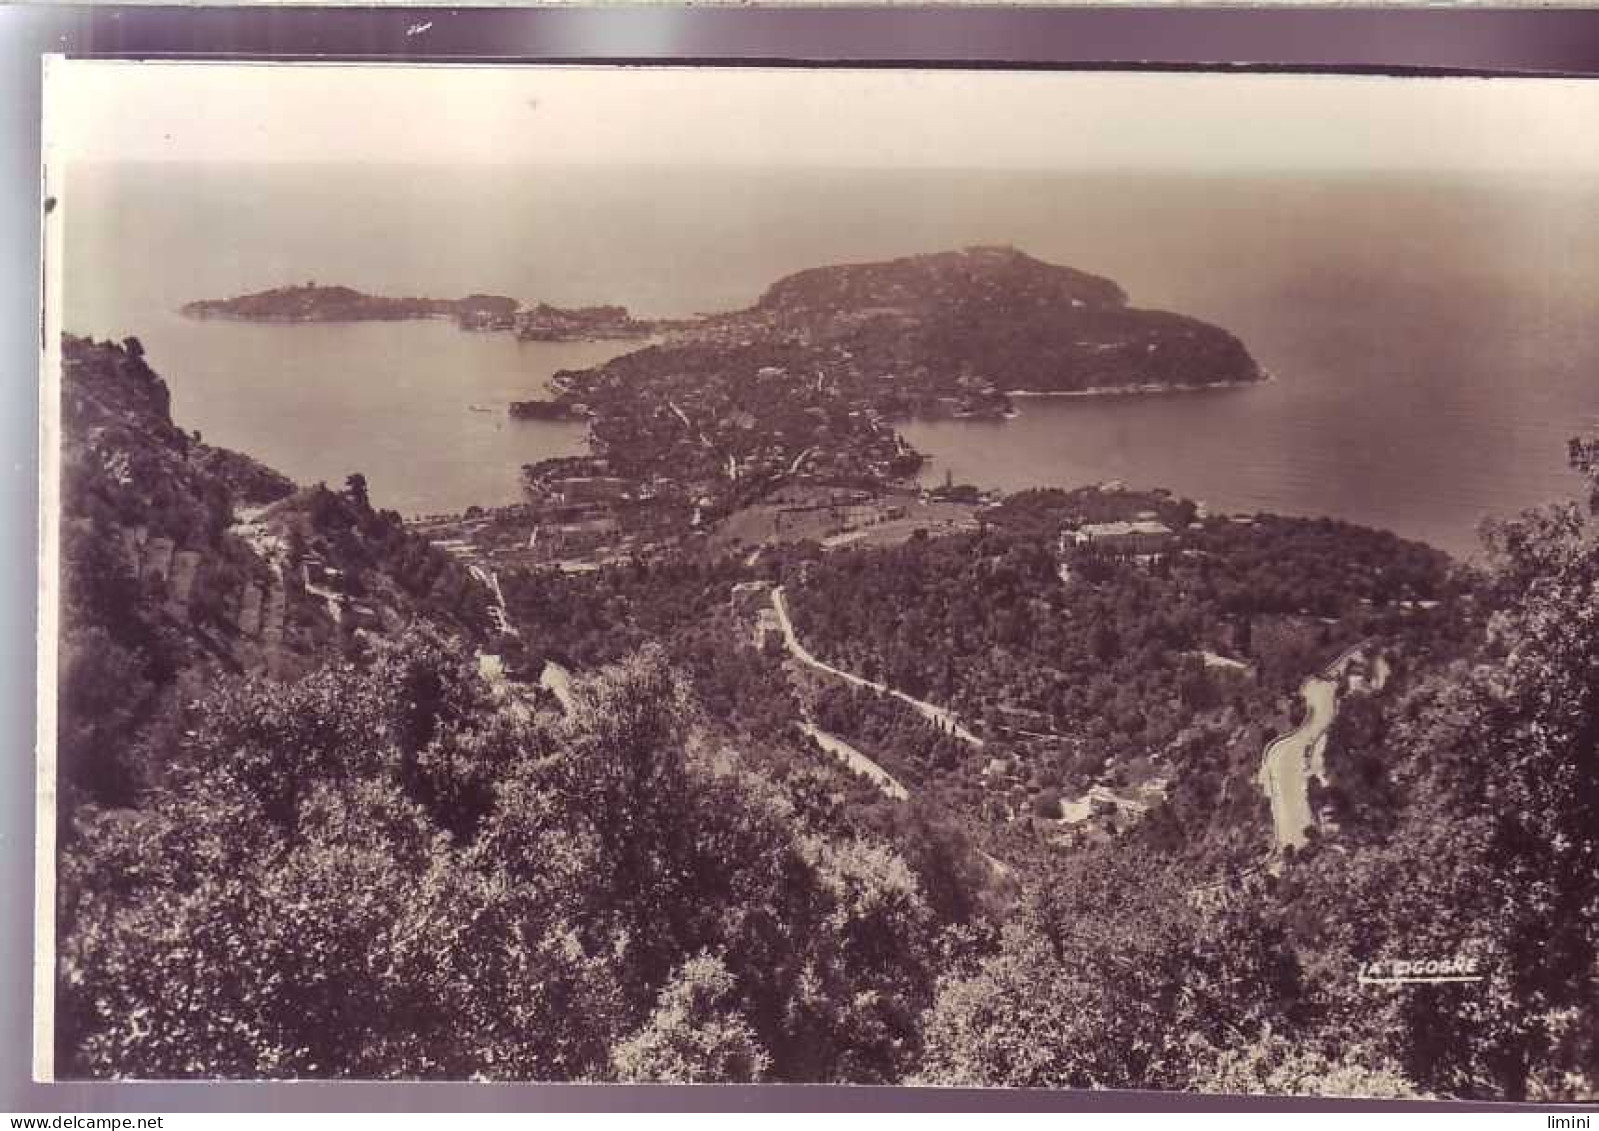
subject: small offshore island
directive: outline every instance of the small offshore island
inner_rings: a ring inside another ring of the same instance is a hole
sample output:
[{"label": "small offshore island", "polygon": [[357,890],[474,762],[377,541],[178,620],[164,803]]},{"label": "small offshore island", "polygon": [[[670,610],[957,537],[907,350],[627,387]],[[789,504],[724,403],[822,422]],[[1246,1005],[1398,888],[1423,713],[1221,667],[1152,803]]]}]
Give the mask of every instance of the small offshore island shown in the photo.
[{"label": "small offshore island", "polygon": [[645,337],[656,331],[654,324],[634,319],[623,306],[599,306],[565,309],[542,303],[527,309],[514,297],[477,293],[458,299],[370,295],[343,285],[320,285],[311,282],[222,299],[197,300],[183,305],[181,313],[192,318],[285,323],[395,321],[438,318],[453,319],[463,330],[510,331],[525,341],[605,340]]}]

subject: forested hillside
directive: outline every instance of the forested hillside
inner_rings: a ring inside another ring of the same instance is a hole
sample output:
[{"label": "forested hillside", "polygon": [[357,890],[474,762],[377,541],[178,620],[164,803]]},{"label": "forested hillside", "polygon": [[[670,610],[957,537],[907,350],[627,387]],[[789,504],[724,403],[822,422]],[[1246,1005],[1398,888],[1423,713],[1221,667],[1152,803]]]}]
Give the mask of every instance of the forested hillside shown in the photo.
[{"label": "forested hillside", "polygon": [[1128,307],[1126,294],[1116,282],[1068,267],[1046,263],[1011,247],[995,246],[907,257],[883,262],[823,267],[802,271],[774,283],[751,310],[720,317],[739,330],[801,334],[808,340],[842,342],[874,372],[927,373],[936,384],[942,377],[973,373],[994,379],[1004,390],[1061,391],[1148,384],[1192,385],[1260,380],[1261,371],[1242,343],[1231,333],[1188,316]]},{"label": "forested hillside", "polygon": [[[1411,671],[1434,654],[1456,655],[1471,628],[1470,583],[1436,550],[1344,524],[1263,516],[1243,525],[1224,518],[1190,522],[1193,506],[1156,496],[1087,490],[1022,493],[988,514],[981,534],[915,539],[890,550],[838,551],[814,561],[788,589],[798,632],[812,650],[831,663],[946,707],[983,726],[983,748],[928,733],[913,713],[882,697],[828,691],[824,709],[828,727],[882,754],[884,763],[963,810],[1054,817],[1061,795],[1079,796],[1101,781],[1124,786],[1158,778],[1170,789],[1154,827],[1179,823],[1186,848],[1217,839],[1249,853],[1262,799],[1250,780],[1263,743],[1285,727],[1299,681],[1358,641],[1368,641]],[[1164,514],[1178,530],[1151,555],[1080,553],[1062,562],[1054,538],[1063,522],[1125,518],[1137,513]]]},{"label": "forested hillside", "polygon": [[63,871],[62,1052],[71,1071],[159,1076],[482,1076],[520,1079],[897,1080],[914,1066],[941,943],[935,920],[907,864],[871,839],[832,835],[773,783],[693,742],[690,703],[658,653],[646,653],[585,686],[571,719],[523,721],[496,707],[470,662],[425,633],[404,638],[368,669],[330,668],[280,690],[250,683],[215,695],[175,759],[176,788],[136,814],[95,814]]},{"label": "forested hillside", "polygon": [[[483,581],[373,504],[364,480],[303,489],[179,430],[138,346],[66,342],[56,1061],[62,1077],[418,1077],[539,1080],[896,1082],[1562,1100],[1594,1096],[1599,1052],[1599,447],[1572,449],[1593,497],[1496,525],[1489,568],[1468,573],[1426,547],[1324,520],[1206,518],[1177,498],[1105,491],[1021,493],[985,514],[979,530],[854,551],[798,542],[752,559],[662,555],[583,573],[508,569],[501,580],[511,635],[489,615]],[[1298,683],[1356,643],[1385,674],[1344,695],[1312,797],[1317,827],[1298,851],[1274,852],[1258,770],[1265,741],[1294,724]],[[1361,981],[1366,963],[1469,960],[1481,982],[1395,985]],[[1103,552],[1065,535],[1128,519],[1165,524],[1158,552]],[[906,785],[903,799],[850,772],[800,726],[844,737]],[[828,673],[822,660],[956,713],[974,729],[960,732],[899,697]],[[773,625],[781,593],[817,663],[802,663]],[[532,686],[551,659],[572,670],[565,701]],[[1065,807],[1081,793],[1100,806],[1075,835]]]},{"label": "forested hillside", "polygon": [[[1006,927],[996,954],[944,981],[926,1027],[928,1078],[976,1083],[1179,1086],[1199,1089],[1520,1099],[1592,1099],[1599,1074],[1599,561],[1594,498],[1498,524],[1488,533],[1494,557],[1488,628],[1454,656],[1434,653],[1401,694],[1372,700],[1372,714],[1340,734],[1328,756],[1335,783],[1364,800],[1332,836],[1299,854],[1281,874],[1197,885],[1110,849],[1064,862]],[[1486,975],[1477,982],[1397,985],[1361,984],[1361,964],[1452,959]],[[1572,462],[1594,482],[1595,446],[1574,443]],[[1175,1033],[1192,1039],[1175,1050]]]}]

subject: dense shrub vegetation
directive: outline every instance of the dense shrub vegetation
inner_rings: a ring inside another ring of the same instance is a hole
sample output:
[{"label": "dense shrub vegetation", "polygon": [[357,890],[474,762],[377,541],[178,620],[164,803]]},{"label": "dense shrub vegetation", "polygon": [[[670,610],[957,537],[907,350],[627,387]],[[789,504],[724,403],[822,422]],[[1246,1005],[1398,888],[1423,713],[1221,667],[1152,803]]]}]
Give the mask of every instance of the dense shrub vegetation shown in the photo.
[{"label": "dense shrub vegetation", "polygon": [[795,803],[767,779],[692,751],[689,703],[659,654],[647,653],[585,684],[578,712],[561,724],[524,723],[494,706],[469,660],[424,633],[400,640],[369,669],[329,668],[283,688],[249,681],[218,690],[171,770],[179,785],[145,810],[88,816],[63,867],[62,1053],[67,1071],[162,1076],[226,1075],[495,1076],[546,1078],[766,1075],[779,1079],[896,1080],[914,1065],[938,941],[934,918],[906,862],[871,838],[817,836],[795,819]]}]

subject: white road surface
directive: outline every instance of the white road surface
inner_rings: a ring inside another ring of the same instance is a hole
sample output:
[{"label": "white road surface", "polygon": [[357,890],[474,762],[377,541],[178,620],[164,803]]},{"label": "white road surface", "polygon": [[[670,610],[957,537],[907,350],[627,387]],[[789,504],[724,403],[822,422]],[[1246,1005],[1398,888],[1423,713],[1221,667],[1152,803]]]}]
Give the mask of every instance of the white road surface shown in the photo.
[{"label": "white road surface", "polygon": [[869,779],[889,797],[902,801],[908,799],[908,790],[882,767],[850,744],[807,721],[801,721],[798,726],[826,751],[841,761],[853,772]]},{"label": "white road surface", "polygon": [[798,639],[788,611],[782,587],[772,590],[772,604],[780,623],[786,647],[795,658],[807,665],[850,683],[892,696],[909,705],[935,726],[977,749],[984,747],[984,741],[960,723],[958,717],[948,710],[912,697],[905,693],[823,662],[810,653]]}]

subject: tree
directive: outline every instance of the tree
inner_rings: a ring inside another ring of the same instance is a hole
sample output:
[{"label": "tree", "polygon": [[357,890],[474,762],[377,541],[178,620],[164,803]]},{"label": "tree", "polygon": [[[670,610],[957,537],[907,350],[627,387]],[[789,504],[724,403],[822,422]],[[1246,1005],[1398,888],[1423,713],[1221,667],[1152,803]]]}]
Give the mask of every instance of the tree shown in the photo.
[{"label": "tree", "polygon": [[[1407,799],[1390,833],[1336,862],[1307,856],[1301,913],[1314,927],[1327,972],[1319,989],[1330,1017],[1392,1057],[1419,1086],[1440,1094],[1501,1099],[1571,1099],[1591,1091],[1599,1058],[1599,628],[1593,595],[1599,587],[1599,542],[1592,507],[1558,506],[1490,526],[1493,571],[1487,595],[1496,608],[1470,662],[1437,671],[1389,709],[1383,759]],[[1374,957],[1475,957],[1486,976],[1472,985],[1404,985],[1380,996],[1348,984],[1348,966]],[[1583,450],[1574,464],[1592,475]]]},{"label": "tree", "polygon": [[601,1076],[896,1081],[914,1064],[934,973],[933,920],[914,873],[895,852],[840,828],[805,829],[780,788],[702,748],[696,707],[661,651],[649,650],[574,686],[575,708],[563,720],[526,716],[487,693],[468,654],[434,632],[416,631],[376,647],[363,666],[331,666],[285,684],[241,679],[217,687],[159,753],[163,787],[140,809],[111,815],[89,805],[79,813],[60,868],[59,1031],[62,1071],[84,1075],[597,1078]]},{"label": "tree", "polygon": [[[168,783],[151,808],[120,816],[85,811],[61,870],[61,1062],[70,1072],[154,1076],[462,1076],[481,1070],[576,1075],[602,1065],[614,1028],[589,1041],[583,1025],[560,1021],[573,1008],[602,1027],[610,1012],[604,969],[571,943],[547,884],[506,881],[502,865],[483,849],[454,847],[440,818],[417,800],[398,735],[419,733],[415,713],[429,710],[463,743],[493,720],[482,701],[454,702],[447,693],[422,704],[404,696],[407,672],[427,662],[437,645],[425,639],[403,642],[368,672],[329,668],[282,687],[249,680],[220,690],[203,705],[191,742],[168,752]],[[560,876],[574,838],[552,829],[537,875]]]},{"label": "tree", "polygon": [[735,980],[720,959],[703,954],[685,963],[661,992],[659,1004],[643,1027],[615,1048],[612,1059],[616,1074],[622,1082],[682,1083],[755,1083],[765,1077],[771,1062],[751,1027],[736,1012]]},{"label": "tree", "polygon": [[1186,895],[1183,877],[1168,869],[1151,869],[1114,854],[1099,854],[1079,860],[1028,893],[1022,914],[1005,927],[999,951],[971,971],[944,979],[926,1023],[923,1079],[938,1084],[1099,1088],[1190,1088],[1198,1067],[1213,1050],[1246,1047],[1276,1026],[1291,1023],[1299,1007],[1299,968],[1278,926],[1247,909],[1200,911]]},{"label": "tree", "polygon": [[1196,1073],[1195,1091],[1216,1094],[1306,1096],[1370,1099],[1424,1099],[1429,1097],[1417,1089],[1396,1063],[1378,1058],[1366,1059],[1359,1050],[1346,1047],[1327,1051],[1273,1033],[1254,1045],[1222,1051]]},{"label": "tree", "polygon": [[1046,787],[1034,796],[1031,803],[1031,808],[1034,815],[1042,819],[1055,820],[1061,817],[1061,800],[1058,788]]},{"label": "tree", "polygon": [[345,494],[356,508],[363,514],[370,513],[371,507],[368,492],[368,485],[365,476],[358,471],[347,476],[345,483]]},{"label": "tree", "polygon": [[[1478,872],[1489,912],[1485,924],[1498,956],[1492,981],[1505,1001],[1501,1023],[1467,1025],[1464,1069],[1479,1061],[1506,1099],[1525,1099],[1530,1089],[1560,1097],[1562,1072],[1578,1071],[1592,1084],[1599,1059],[1599,627],[1594,596],[1599,587],[1599,448],[1592,440],[1572,442],[1572,465],[1588,480],[1587,514],[1563,506],[1500,527],[1491,541],[1506,607],[1489,624],[1495,662],[1472,673],[1469,723],[1456,760],[1450,760],[1447,795],[1458,809],[1478,815],[1481,838],[1465,861]],[[1458,1031],[1438,1016],[1474,1006],[1421,998],[1416,1032]]]},{"label": "tree", "polygon": [[154,688],[142,671],[141,657],[111,638],[104,629],[97,626],[68,632],[62,638],[59,656],[57,748],[58,772],[62,780],[72,783],[102,801],[127,804],[133,797],[139,769],[128,761],[128,746],[141,707]]}]

